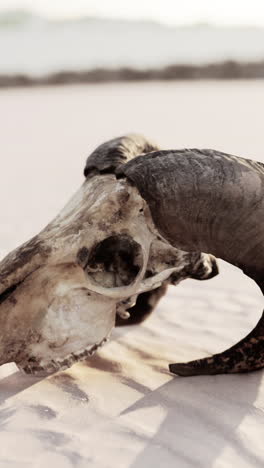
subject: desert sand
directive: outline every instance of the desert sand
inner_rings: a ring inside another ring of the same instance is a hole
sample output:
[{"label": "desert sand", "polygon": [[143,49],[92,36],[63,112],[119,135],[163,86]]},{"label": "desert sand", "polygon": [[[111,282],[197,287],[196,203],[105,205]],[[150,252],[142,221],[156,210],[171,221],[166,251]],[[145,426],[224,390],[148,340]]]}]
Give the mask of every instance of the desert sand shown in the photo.
[{"label": "desert sand", "polygon": [[[43,468],[49,466],[60,468],[114,468],[118,467],[143,468],[224,468],[236,466],[240,468],[261,468],[264,463],[264,380],[262,371],[250,374],[182,378],[169,374],[168,363],[193,359],[223,350],[247,334],[259,319],[263,306],[263,298],[257,286],[234,267],[220,261],[221,274],[212,280],[201,282],[190,279],[171,289],[145,324],[115,330],[109,343],[91,359],[75,365],[69,370],[44,379],[23,375],[13,363],[0,367],[0,468]],[[112,137],[129,132],[140,132],[156,140],[163,148],[210,147],[264,162],[263,143],[263,116],[264,82],[225,82],[118,84],[114,85],[6,90],[0,92],[0,128],[1,164],[0,179],[1,213],[0,247],[1,257],[37,232],[53,218],[83,181],[82,172],[85,158],[96,145]]]}]

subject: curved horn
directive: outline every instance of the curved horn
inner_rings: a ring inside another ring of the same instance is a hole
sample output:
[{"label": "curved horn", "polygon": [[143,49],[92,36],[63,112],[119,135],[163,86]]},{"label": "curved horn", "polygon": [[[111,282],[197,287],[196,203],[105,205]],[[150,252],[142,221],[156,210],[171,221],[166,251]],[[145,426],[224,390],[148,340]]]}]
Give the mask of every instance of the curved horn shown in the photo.
[{"label": "curved horn", "polygon": [[[264,168],[263,164],[211,150],[180,150],[178,151],[162,151],[136,158],[117,170],[119,177],[127,177],[137,188],[148,204],[155,224],[160,233],[174,246],[187,251],[198,250],[212,254],[242,269],[244,273],[256,281],[264,292]],[[180,375],[188,375],[245,372],[264,368],[264,314],[261,319],[253,331],[244,339],[228,350],[214,356],[184,364],[174,364],[169,367],[171,371]]]},{"label": "curved horn", "polygon": [[119,137],[106,142],[97,147],[87,159],[84,171],[85,177],[101,173],[113,173],[118,166],[127,162],[140,154],[150,153],[159,149],[157,145],[148,140],[144,136],[137,134],[128,134],[128,135]]}]

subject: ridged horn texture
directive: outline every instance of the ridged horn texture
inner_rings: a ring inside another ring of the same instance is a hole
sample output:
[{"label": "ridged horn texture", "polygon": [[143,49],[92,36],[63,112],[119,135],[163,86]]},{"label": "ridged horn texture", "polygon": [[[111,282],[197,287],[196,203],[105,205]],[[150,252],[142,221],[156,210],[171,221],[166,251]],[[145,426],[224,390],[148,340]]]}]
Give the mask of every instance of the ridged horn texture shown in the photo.
[{"label": "ridged horn texture", "polygon": [[101,173],[113,173],[118,166],[127,162],[139,155],[158,150],[160,148],[155,144],[148,140],[143,136],[139,134],[130,134],[110,140],[97,147],[87,159],[84,171],[85,178]]},{"label": "ridged horn texture", "polygon": [[[155,225],[161,234],[175,247],[188,251],[198,250],[212,254],[242,269],[244,273],[254,279],[264,293],[264,164],[212,150],[190,149],[174,151],[160,151],[138,157],[116,170],[119,177],[127,177],[138,190],[149,206]],[[191,375],[247,372],[264,368],[264,313],[255,329],[245,338],[228,350],[208,358],[181,364],[171,364],[170,370],[179,375],[187,376]]]}]

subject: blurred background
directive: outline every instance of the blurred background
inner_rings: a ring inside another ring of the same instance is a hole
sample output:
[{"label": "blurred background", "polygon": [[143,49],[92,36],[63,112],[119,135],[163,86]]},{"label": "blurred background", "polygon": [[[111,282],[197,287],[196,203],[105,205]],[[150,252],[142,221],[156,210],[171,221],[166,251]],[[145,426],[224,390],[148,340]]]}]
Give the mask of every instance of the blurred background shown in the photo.
[{"label": "blurred background", "polygon": [[225,78],[248,77],[264,77],[264,6],[262,0],[224,0],[220,2],[207,0],[187,0],[183,2],[178,0],[136,0],[132,2],[116,0],[77,0],[73,1],[53,0],[0,0],[0,85],[21,84],[32,84],[38,78],[45,82],[79,82],[146,79],[174,79],[208,77]]},{"label": "blurred background", "polygon": [[138,132],[155,139],[164,148],[197,147],[210,147],[262,161],[264,74],[264,5],[262,0],[224,0],[220,2],[208,0],[121,0],[0,0],[0,135],[1,153],[0,196],[3,201],[1,216],[0,251],[4,253],[36,232],[53,217],[82,181],[84,161],[95,146],[110,138],[129,132]]}]

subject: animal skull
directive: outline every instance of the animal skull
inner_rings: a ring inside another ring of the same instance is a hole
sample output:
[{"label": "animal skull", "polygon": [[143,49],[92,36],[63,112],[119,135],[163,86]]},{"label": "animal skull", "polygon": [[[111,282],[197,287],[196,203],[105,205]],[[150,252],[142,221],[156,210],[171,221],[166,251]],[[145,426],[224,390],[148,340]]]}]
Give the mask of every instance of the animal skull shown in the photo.
[{"label": "animal skull", "polygon": [[[167,284],[174,284],[187,277],[202,279],[213,277],[218,272],[214,256],[199,252],[209,252],[238,267],[258,284],[264,293],[264,252],[263,248],[264,218],[264,164],[212,150],[189,149],[160,151],[157,146],[139,135],[127,135],[109,141],[99,146],[87,159],[84,171],[86,181],[64,210],[40,234],[5,258],[0,265],[0,364],[14,360],[25,372],[34,373],[44,369],[51,372],[68,366],[92,353],[105,341],[113,326],[117,315],[123,324],[131,311],[130,324],[149,313],[166,290]],[[255,328],[243,339],[222,353],[185,363],[176,363],[169,366],[170,371],[183,376],[254,371],[264,367],[264,312]]]},{"label": "animal skull", "polygon": [[147,204],[136,189],[125,179],[118,180],[111,173],[88,178],[79,190],[57,217],[33,239],[9,254],[0,264],[0,364],[13,361],[27,373],[52,372],[66,368],[75,362],[86,358],[106,341],[115,323],[116,313],[124,318],[129,316],[127,309],[131,308],[140,294],[154,289],[165,283],[176,283],[187,277],[209,278],[215,271],[215,259],[210,255],[198,252],[188,253],[172,247],[156,230]]}]

